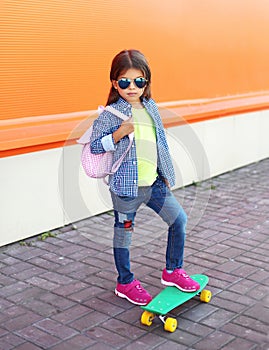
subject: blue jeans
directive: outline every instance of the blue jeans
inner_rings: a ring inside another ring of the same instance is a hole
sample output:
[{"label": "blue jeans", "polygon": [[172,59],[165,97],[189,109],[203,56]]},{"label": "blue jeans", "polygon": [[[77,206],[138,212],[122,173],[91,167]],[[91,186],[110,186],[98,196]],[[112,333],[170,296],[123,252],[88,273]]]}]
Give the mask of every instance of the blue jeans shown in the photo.
[{"label": "blue jeans", "polygon": [[185,237],[185,230],[187,221],[187,217],[183,209],[177,201],[173,194],[159,176],[151,186],[143,187],[139,187],[138,193],[138,197],[121,197],[111,192],[115,218],[114,230],[113,247],[115,263],[118,273],[118,282],[122,284],[126,284],[133,281],[135,275],[131,272],[130,265],[130,260],[129,247],[130,247],[136,213],[142,202],[155,211],[168,225],[168,236],[166,254],[166,268],[170,270],[177,268],[181,268],[183,264],[183,260]]}]

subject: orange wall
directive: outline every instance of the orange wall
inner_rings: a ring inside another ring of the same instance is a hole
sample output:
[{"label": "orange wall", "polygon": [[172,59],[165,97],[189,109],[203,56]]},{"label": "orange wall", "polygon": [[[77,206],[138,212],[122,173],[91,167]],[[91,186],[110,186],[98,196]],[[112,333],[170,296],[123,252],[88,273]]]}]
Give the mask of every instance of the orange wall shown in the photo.
[{"label": "orange wall", "polygon": [[78,0],[74,1],[58,0],[12,0],[1,3],[0,36],[0,119],[8,119],[66,113],[96,109],[97,105],[105,103],[109,86],[109,71],[111,60],[118,51],[125,48],[138,48],[148,57],[153,73],[153,97],[159,102],[222,96],[269,90],[269,47],[268,43],[269,23],[269,0],[170,0],[166,1],[142,0],[102,0]]}]

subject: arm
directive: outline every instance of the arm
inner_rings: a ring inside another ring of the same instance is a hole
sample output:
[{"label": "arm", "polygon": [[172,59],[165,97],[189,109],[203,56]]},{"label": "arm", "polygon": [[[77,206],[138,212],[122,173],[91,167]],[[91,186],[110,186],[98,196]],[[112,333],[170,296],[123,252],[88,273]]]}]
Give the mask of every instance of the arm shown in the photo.
[{"label": "arm", "polygon": [[131,118],[127,120],[122,122],[121,126],[115,131],[114,131],[112,135],[115,143],[118,143],[120,140],[121,139],[126,136],[135,131],[134,130],[133,118]]},{"label": "arm", "polygon": [[109,151],[115,151],[115,147],[118,142],[123,138],[129,134],[134,131],[133,119],[131,118],[126,121],[124,121],[119,124],[119,119],[112,115],[108,112],[103,112],[94,122],[93,127],[93,131],[90,142],[91,152],[95,154],[102,153]]}]

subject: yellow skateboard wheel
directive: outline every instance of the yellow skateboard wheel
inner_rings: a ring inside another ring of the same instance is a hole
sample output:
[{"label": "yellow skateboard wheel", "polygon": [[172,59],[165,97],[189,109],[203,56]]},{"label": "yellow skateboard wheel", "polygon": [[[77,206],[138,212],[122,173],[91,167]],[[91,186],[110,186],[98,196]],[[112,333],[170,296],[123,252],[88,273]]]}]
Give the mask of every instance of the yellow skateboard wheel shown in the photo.
[{"label": "yellow skateboard wheel", "polygon": [[141,316],[141,322],[143,325],[150,326],[152,323],[155,316],[154,314],[148,311],[144,311]]},{"label": "yellow skateboard wheel", "polygon": [[176,330],[177,326],[177,320],[173,318],[169,317],[165,320],[164,326],[164,330],[170,332],[174,332]]},{"label": "yellow skateboard wheel", "polygon": [[211,291],[207,290],[204,289],[204,291],[203,289],[200,295],[200,299],[202,302],[206,302],[206,303],[210,302],[212,295]]}]

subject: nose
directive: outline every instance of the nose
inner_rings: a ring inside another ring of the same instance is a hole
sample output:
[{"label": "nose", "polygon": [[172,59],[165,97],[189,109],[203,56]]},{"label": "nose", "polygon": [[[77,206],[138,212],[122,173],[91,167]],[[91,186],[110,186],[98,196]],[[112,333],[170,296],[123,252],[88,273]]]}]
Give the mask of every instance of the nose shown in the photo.
[{"label": "nose", "polygon": [[134,80],[131,80],[129,87],[129,88],[134,89],[136,88],[136,86],[134,82]]}]

